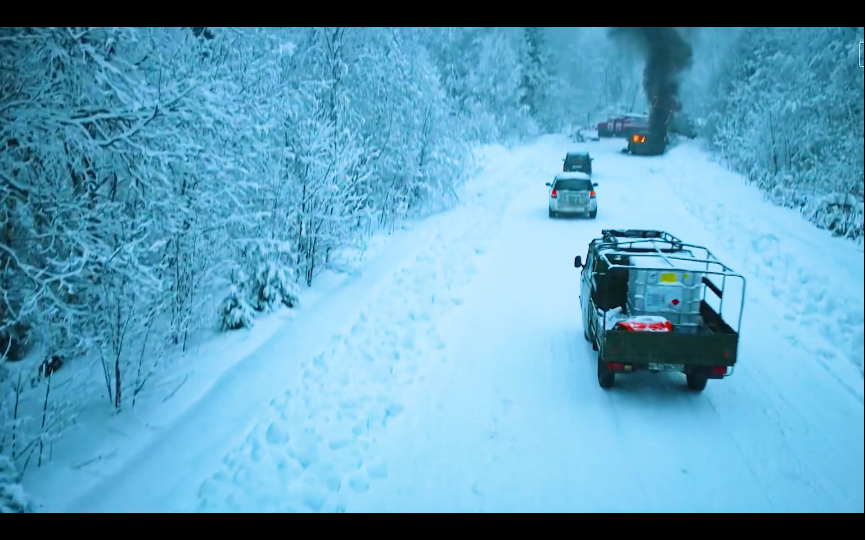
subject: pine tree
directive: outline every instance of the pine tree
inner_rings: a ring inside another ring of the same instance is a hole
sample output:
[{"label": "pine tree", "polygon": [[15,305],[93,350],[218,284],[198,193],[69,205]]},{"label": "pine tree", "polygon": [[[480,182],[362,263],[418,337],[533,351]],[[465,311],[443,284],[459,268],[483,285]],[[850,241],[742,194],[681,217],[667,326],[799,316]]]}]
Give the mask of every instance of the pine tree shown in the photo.
[{"label": "pine tree", "polygon": [[526,107],[533,118],[540,122],[544,114],[544,105],[548,87],[547,64],[544,51],[544,27],[524,27],[525,51],[522,66],[522,84],[523,94],[521,102]]}]

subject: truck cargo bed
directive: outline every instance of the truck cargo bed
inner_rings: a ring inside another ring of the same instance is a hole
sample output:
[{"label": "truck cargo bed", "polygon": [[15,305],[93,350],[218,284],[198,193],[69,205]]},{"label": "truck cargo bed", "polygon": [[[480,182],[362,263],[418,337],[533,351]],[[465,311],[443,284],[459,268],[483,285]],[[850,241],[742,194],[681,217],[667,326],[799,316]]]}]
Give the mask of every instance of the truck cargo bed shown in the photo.
[{"label": "truck cargo bed", "polygon": [[[605,332],[600,347],[604,361],[635,365],[660,364],[675,364],[706,367],[733,366],[736,361],[738,334],[704,301],[700,301],[701,324],[697,326],[674,326],[674,332],[636,332],[615,328]],[[603,328],[603,321],[599,321],[599,328]]]}]

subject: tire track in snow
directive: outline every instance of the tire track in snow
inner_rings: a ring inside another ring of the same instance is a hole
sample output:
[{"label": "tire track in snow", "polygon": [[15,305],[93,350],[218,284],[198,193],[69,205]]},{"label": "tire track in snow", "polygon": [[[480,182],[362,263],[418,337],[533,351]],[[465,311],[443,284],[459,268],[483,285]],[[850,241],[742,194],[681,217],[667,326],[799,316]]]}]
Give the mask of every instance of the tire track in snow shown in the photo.
[{"label": "tire track in snow", "polygon": [[[710,396],[689,391],[681,374],[657,374],[641,373],[617,378],[614,388],[604,391],[619,422],[616,433],[619,444],[625,448],[648,507],[634,510],[655,512],[679,511],[684,508],[702,512],[735,511],[775,511],[778,505],[768,492],[768,483],[757,471],[751,455],[740,445],[722,417],[717,414]],[[754,486],[743,485],[745,478],[750,478]]]},{"label": "tire track in snow", "polygon": [[[767,489],[774,489],[786,503],[785,509],[800,507],[799,511],[815,511],[817,507],[823,507],[823,511],[837,511],[850,505],[859,495],[862,507],[862,484],[852,493],[850,479],[853,471],[850,463],[852,450],[855,455],[857,447],[837,444],[846,439],[852,443],[857,440],[843,422],[828,426],[821,418],[826,413],[828,421],[838,414],[819,406],[808,415],[804,409],[795,405],[778,387],[773,374],[765,372],[760,363],[747,361],[736,370],[737,386],[728,384],[708,395],[713,408],[741,447],[748,450],[743,457],[756,466]],[[795,497],[797,490],[792,483],[807,486],[814,496],[806,505]],[[768,430],[753,417],[757,412],[776,429]],[[761,401],[743,401],[743,396],[765,396]],[[829,440],[838,442],[828,446]]]}]

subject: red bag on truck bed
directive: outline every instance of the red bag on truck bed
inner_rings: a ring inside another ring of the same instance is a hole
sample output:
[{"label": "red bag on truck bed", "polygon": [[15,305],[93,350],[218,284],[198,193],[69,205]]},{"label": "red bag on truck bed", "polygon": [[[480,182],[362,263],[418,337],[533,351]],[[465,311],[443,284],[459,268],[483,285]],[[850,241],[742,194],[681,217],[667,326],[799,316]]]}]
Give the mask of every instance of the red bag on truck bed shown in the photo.
[{"label": "red bag on truck bed", "polygon": [[617,327],[628,331],[651,332],[673,332],[673,327],[672,323],[663,317],[657,316],[640,316],[636,317],[632,317],[626,320],[617,323]]}]

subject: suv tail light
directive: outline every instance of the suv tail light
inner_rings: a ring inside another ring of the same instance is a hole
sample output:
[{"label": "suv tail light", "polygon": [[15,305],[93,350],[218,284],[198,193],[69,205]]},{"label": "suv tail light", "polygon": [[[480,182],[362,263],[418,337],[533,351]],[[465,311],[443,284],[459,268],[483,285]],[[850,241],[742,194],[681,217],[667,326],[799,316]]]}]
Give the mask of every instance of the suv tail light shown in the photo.
[{"label": "suv tail light", "polygon": [[591,191],[590,192],[590,197],[591,199],[596,198],[596,194],[594,190],[593,190]]},{"label": "suv tail light", "polygon": [[556,198],[557,196],[557,192],[555,189],[551,191],[551,198]]}]

